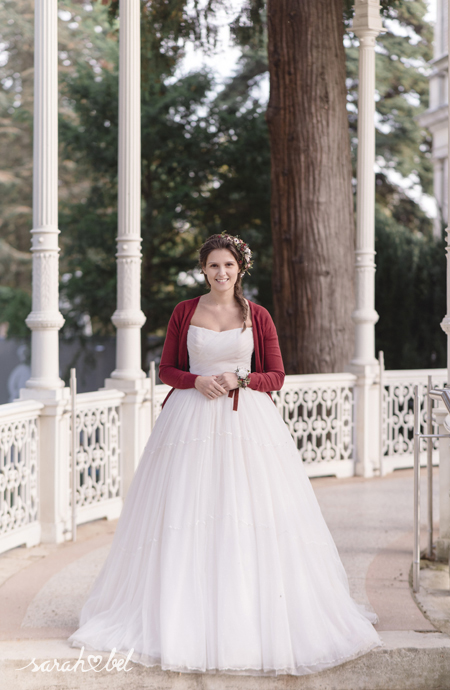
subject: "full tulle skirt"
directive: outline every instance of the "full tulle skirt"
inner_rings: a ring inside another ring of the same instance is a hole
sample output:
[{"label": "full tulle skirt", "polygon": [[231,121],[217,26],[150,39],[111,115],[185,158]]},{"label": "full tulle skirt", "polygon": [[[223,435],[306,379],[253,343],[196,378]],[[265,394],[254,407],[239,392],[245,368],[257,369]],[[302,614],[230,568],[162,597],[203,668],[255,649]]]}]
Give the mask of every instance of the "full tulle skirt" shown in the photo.
[{"label": "full tulle skirt", "polygon": [[302,675],[319,671],[359,656],[382,643],[373,627],[376,617],[350,598],[347,576],[288,428],[268,394],[250,389],[240,390],[238,411],[233,411],[232,400],[225,395],[210,401],[194,388],[174,391],[167,401],[148,440],[125,501],[110,552],[82,610],[79,629],[68,639],[74,646],[103,651],[132,652],[131,659],[147,666],[160,666],[163,670],[271,675],[285,674]]}]

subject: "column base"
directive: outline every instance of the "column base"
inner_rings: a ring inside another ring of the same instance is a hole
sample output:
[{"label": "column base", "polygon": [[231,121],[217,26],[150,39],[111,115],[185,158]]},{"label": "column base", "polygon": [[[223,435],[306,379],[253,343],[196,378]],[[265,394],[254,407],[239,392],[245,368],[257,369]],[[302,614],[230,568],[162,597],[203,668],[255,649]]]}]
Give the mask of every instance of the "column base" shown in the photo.
[{"label": "column base", "polygon": [[379,376],[379,361],[375,359],[371,361],[365,361],[353,360],[348,364],[344,368],[345,371],[353,374],[360,378],[367,380],[370,379],[373,381]]},{"label": "column base", "polygon": [[114,389],[123,391],[125,395],[121,404],[121,427],[120,437],[123,495],[124,500],[127,493],[150,433],[151,419],[150,390],[150,378],[137,378],[133,380],[106,378],[104,389]]},{"label": "column base", "polygon": [[114,377],[114,371],[110,377],[105,379],[104,389],[114,389],[122,391],[127,394],[130,393],[147,392],[149,389],[150,381],[143,371],[141,376],[136,376],[132,378],[124,378]]},{"label": "column base", "polygon": [[61,379],[61,387],[51,388],[36,388],[26,387],[20,389],[19,396],[15,401],[28,400],[38,400],[48,404],[57,403],[61,401],[69,401],[70,397],[70,388],[65,386],[63,381]]},{"label": "column base", "polygon": [[379,443],[379,363],[375,360],[374,364],[368,363],[356,365],[353,361],[345,369],[357,377],[354,386],[355,425],[354,440],[355,475],[370,478],[374,476],[380,476],[382,472]]},{"label": "column base", "polygon": [[[53,397],[42,397],[43,407],[40,413],[39,426],[39,441],[40,451],[38,476],[39,482],[39,512],[41,528],[41,541],[48,543],[61,543],[70,539],[71,513],[69,498],[70,477],[69,471],[70,435],[70,389],[66,387],[51,392]],[[25,389],[29,395],[35,391],[31,389]],[[38,391],[43,396],[50,391]]]},{"label": "column base", "polygon": [[72,536],[71,530],[68,526],[68,522],[61,521],[56,523],[45,523],[41,522],[41,534],[40,543],[45,543],[60,544],[71,540]]}]

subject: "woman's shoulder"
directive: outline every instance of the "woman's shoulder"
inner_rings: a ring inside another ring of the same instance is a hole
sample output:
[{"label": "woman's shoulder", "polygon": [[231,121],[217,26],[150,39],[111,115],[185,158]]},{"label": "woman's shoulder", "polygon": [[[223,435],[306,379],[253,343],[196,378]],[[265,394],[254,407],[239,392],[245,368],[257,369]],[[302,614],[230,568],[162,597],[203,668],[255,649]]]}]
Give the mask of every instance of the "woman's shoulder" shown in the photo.
[{"label": "woman's shoulder", "polygon": [[191,298],[187,300],[184,300],[180,302],[175,306],[173,311],[179,313],[183,313],[190,310],[190,309],[196,305],[200,298],[198,295],[197,297]]},{"label": "woman's shoulder", "polygon": [[263,306],[252,301],[247,299],[253,314],[257,316],[261,321],[273,321],[272,317],[269,311]]}]

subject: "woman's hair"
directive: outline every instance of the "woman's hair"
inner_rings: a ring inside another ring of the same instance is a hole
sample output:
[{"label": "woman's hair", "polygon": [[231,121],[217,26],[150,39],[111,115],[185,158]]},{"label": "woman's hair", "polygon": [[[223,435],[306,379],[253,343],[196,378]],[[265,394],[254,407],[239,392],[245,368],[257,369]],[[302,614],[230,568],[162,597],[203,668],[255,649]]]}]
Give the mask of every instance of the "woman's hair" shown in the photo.
[{"label": "woman's hair", "polygon": [[[216,234],[209,237],[201,247],[199,251],[199,262],[201,270],[206,265],[207,259],[211,251],[218,249],[226,249],[230,251],[236,260],[240,268],[242,257],[235,245],[227,238],[218,234]],[[239,271],[234,287],[234,296],[241,309],[243,324],[243,331],[245,331],[249,307],[245,301],[242,288],[242,280],[241,271]],[[211,286],[205,274],[205,280],[210,289]]]}]

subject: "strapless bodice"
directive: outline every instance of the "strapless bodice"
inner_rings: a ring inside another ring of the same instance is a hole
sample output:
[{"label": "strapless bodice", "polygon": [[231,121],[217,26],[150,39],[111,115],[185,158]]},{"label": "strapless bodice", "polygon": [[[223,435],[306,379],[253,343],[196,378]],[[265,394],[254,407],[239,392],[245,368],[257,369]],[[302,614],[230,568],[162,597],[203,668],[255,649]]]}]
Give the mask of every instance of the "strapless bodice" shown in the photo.
[{"label": "strapless bodice", "polygon": [[206,328],[190,325],[188,330],[187,343],[191,373],[205,376],[227,372],[234,372],[237,367],[242,367],[250,370],[253,350],[253,328],[248,326],[243,333],[241,327],[234,329],[218,332]]}]

